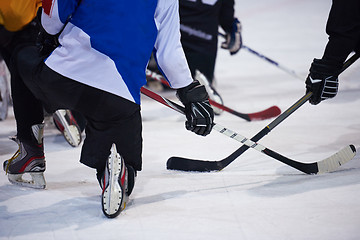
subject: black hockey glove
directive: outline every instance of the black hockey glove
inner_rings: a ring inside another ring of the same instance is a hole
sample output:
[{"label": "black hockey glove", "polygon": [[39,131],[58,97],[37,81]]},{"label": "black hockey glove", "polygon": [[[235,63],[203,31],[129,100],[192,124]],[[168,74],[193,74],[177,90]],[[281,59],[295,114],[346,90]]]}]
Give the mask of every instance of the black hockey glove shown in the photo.
[{"label": "black hockey glove", "polygon": [[226,37],[226,41],[221,44],[221,48],[229,50],[231,55],[233,55],[237,53],[240,49],[242,46],[242,42],[241,29],[242,29],[240,21],[236,18],[235,18],[232,25],[232,29],[231,32],[227,33],[226,34],[225,39]]},{"label": "black hockey glove", "polygon": [[40,55],[42,56],[46,56],[50,55],[52,51],[53,51],[59,46],[58,35],[51,35],[47,33],[44,29],[41,29],[38,34],[36,41],[36,46],[38,47]]},{"label": "black hockey glove", "polygon": [[199,135],[206,136],[212,131],[214,115],[213,110],[209,103],[208,96],[205,87],[198,82],[199,81],[195,81],[186,87],[177,90],[177,95],[185,107],[185,112],[187,120],[185,124],[187,130],[189,130]]},{"label": "black hockey glove", "polygon": [[305,82],[306,84],[306,93],[310,92],[314,93],[313,94],[308,101],[313,105],[317,105],[322,101],[331,98],[335,97],[338,91],[338,78],[339,72],[342,66],[341,64],[321,59],[314,59],[309,71],[310,72]]}]

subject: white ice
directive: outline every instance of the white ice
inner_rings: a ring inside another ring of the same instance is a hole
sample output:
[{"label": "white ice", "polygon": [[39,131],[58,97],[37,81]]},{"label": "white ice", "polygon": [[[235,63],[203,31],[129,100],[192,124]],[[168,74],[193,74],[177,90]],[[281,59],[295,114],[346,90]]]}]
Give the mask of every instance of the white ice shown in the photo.
[{"label": "white ice", "polygon": [[[9,183],[5,174],[0,177],[0,239],[72,240],[89,239],[184,239],[309,240],[313,239],[340,240],[360,239],[360,159],[359,155],[335,172],[321,175],[306,175],[253,149],[247,151],[222,171],[207,173],[190,173],[166,170],[166,161],[171,155],[208,160],[221,160],[240,147],[239,143],[214,131],[207,137],[200,137],[184,129],[184,117],[154,101],[143,96],[142,104],[144,148],[143,153],[143,170],[139,173],[134,191],[127,209],[114,219],[106,219],[101,210],[100,190],[93,170],[79,163],[80,147],[72,148],[52,125],[46,127],[45,145],[47,165],[46,173],[47,187],[44,191],[15,186]],[[276,104],[284,111],[305,94],[304,81],[312,59],[321,57],[327,40],[325,25],[331,4],[331,0],[266,0],[244,1],[237,0],[236,12],[243,25],[243,36],[244,44],[296,72],[303,79],[298,79],[244,49],[234,56],[219,48],[216,71],[217,87],[227,106],[241,112],[256,112]],[[316,106],[306,103],[258,142],[284,155],[302,162],[312,162],[326,158],[347,145],[354,144],[356,148],[360,148],[360,62],[356,62],[340,76],[340,88],[337,96]],[[248,122],[226,112],[215,118],[216,122],[250,138],[273,120]],[[0,162],[11,157],[18,147],[6,138],[17,133],[12,110],[7,120],[0,122]],[[172,93],[162,93],[174,100]]]}]

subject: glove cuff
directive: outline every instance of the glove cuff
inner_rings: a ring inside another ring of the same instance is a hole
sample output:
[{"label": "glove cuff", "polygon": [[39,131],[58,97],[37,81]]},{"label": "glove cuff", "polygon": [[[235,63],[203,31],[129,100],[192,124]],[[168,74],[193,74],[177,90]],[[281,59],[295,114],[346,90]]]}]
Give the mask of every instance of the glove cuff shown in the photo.
[{"label": "glove cuff", "polygon": [[232,26],[232,32],[241,32],[242,30],[242,26],[240,21],[236,18],[234,18]]},{"label": "glove cuff", "polygon": [[206,91],[205,86],[201,85],[198,81],[195,81],[183,88],[178,89],[176,94],[177,96],[184,105],[193,102],[198,102],[208,100],[208,94]]},{"label": "glove cuff", "polygon": [[332,60],[324,59],[314,59],[309,71],[313,74],[320,74],[333,75],[337,76],[339,73],[342,67],[342,63],[337,62]]}]

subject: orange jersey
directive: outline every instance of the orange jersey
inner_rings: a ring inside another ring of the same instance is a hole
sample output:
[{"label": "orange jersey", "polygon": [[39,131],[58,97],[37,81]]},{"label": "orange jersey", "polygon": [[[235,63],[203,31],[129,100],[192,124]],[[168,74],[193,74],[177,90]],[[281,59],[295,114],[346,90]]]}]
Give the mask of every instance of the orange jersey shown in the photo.
[{"label": "orange jersey", "polygon": [[34,19],[37,13],[38,8],[41,7],[41,0],[0,0],[0,24],[4,26],[6,30],[15,32],[20,30]]}]

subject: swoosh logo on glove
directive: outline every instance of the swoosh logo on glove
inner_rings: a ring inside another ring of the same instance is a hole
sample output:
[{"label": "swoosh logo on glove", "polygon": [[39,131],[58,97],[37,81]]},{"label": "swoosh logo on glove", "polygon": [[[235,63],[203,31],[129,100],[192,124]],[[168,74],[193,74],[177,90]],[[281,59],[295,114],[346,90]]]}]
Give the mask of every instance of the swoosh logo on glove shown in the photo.
[{"label": "swoosh logo on glove", "polygon": [[317,83],[323,81],[320,79],[313,79],[310,75],[309,79],[310,78],[311,83],[314,83],[312,84]]}]

